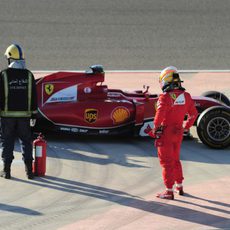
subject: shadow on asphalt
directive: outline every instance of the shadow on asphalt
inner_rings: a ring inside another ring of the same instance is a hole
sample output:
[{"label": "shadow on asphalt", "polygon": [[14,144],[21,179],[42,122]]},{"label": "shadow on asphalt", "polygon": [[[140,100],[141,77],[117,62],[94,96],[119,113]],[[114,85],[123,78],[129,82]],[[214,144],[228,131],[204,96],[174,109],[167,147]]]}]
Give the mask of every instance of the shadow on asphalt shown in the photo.
[{"label": "shadow on asphalt", "polygon": [[[115,146],[119,146],[119,153],[117,153],[120,157],[124,158],[128,155],[146,157],[152,156],[157,158],[157,152],[155,148],[153,143],[153,139],[148,138],[132,137],[113,137],[109,136],[103,137],[89,137],[83,136],[75,137],[68,135],[61,136],[59,135],[48,135],[47,138],[49,148],[48,149],[48,156],[50,157],[67,159],[79,161],[87,161],[95,163],[102,164],[117,163],[113,156],[114,152],[112,148]],[[196,138],[192,139],[184,139],[182,144],[181,151],[181,160],[186,161],[200,162],[212,164],[230,164],[230,156],[229,152],[230,148],[217,150],[218,149],[212,149],[199,142]],[[118,163],[125,162],[124,166],[131,167],[144,167],[137,164],[131,164],[124,160]],[[124,148],[128,145],[131,146],[135,146],[135,150],[131,152],[127,152],[127,148]],[[89,146],[91,155],[92,156],[85,156],[81,154],[81,151],[89,151]],[[108,159],[102,159],[97,157],[98,152],[104,154],[102,155],[108,156]],[[100,145],[105,147],[101,151]],[[76,151],[70,151],[71,147]]]},{"label": "shadow on asphalt", "polygon": [[[52,189],[68,193],[76,194],[95,198],[103,200],[125,206],[130,207],[141,210],[151,213],[174,218],[193,223],[201,224],[209,227],[210,228],[224,228],[229,221],[229,219],[227,218],[212,214],[201,211],[194,210],[190,208],[182,207],[173,204],[174,201],[165,201],[161,202],[155,201],[148,201],[141,198],[122,191],[107,188],[70,180],[52,176],[47,176],[42,178],[37,178],[32,181],[24,180],[16,178],[14,180],[24,183],[30,184],[34,186],[44,187],[50,189]],[[200,207],[225,213],[229,213],[224,209],[229,206],[227,204],[210,200],[206,200],[207,202],[212,203],[221,207],[217,209],[217,208],[208,206],[204,206],[200,205]],[[178,200],[177,201],[194,205],[197,205],[197,203],[190,202]],[[194,199],[200,199],[190,195],[186,195]]]},{"label": "shadow on asphalt", "polygon": [[10,212],[14,213],[18,213],[24,215],[38,216],[42,215],[42,213],[35,211],[34,210],[22,207],[13,205],[11,205],[0,203],[0,211]]},{"label": "shadow on asphalt", "polygon": [[148,156],[148,153],[151,157],[151,151],[148,151],[153,149],[151,142],[143,141],[150,144],[148,145],[144,145],[143,142],[134,138],[125,137],[121,138],[103,137],[96,137],[89,140],[89,137],[71,138],[67,136],[63,137],[53,137],[47,137],[48,142],[47,155],[52,158],[56,158],[65,159],[76,161],[82,161],[97,164],[103,165],[116,164],[122,166],[128,167],[143,168],[148,168],[148,166],[145,166],[141,160],[134,160],[136,159],[129,160],[128,157],[133,156],[139,156],[144,158]]},{"label": "shadow on asphalt", "polygon": [[226,209],[221,209],[214,207],[213,207],[202,205],[198,202],[200,201],[205,201],[205,202],[220,206],[227,207],[225,208],[230,208],[230,204],[217,201],[211,200],[206,199],[202,198],[186,193],[185,194],[184,196],[190,198],[197,200],[197,202],[196,203],[182,200],[179,200],[177,201],[185,204],[188,204],[211,210],[225,213],[230,215],[230,211],[224,210]]}]

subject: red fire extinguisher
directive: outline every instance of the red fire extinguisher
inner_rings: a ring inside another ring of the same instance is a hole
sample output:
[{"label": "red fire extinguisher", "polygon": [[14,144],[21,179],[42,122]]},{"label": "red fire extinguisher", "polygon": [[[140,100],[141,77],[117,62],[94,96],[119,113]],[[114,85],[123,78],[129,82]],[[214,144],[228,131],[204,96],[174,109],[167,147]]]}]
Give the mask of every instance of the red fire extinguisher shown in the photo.
[{"label": "red fire extinguisher", "polygon": [[33,141],[34,157],[35,159],[33,163],[33,172],[35,176],[45,176],[46,170],[46,150],[47,144],[45,140],[44,139],[43,135],[40,133],[38,137]]}]

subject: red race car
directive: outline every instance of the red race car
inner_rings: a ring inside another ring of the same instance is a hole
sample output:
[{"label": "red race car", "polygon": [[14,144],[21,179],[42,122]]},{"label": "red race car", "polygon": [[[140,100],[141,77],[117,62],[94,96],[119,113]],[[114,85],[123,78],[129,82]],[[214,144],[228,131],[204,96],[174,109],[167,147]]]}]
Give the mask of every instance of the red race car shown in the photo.
[{"label": "red race car", "polygon": [[[153,125],[153,121],[156,110],[156,104],[159,94],[149,94],[148,88],[144,91],[127,92],[117,89],[108,89],[107,85],[103,85],[104,79],[104,71],[101,65],[90,66],[89,71],[84,72],[57,72],[38,79],[37,80],[38,103],[39,107],[39,115],[36,123],[35,130],[40,131],[54,131],[74,134],[95,135],[127,135],[146,136]],[[219,149],[228,147],[230,144],[230,102],[228,98],[221,93],[214,91],[208,91],[203,96],[193,97],[199,114],[198,118],[194,125],[197,125],[197,132],[199,137],[204,144],[210,147]]]}]

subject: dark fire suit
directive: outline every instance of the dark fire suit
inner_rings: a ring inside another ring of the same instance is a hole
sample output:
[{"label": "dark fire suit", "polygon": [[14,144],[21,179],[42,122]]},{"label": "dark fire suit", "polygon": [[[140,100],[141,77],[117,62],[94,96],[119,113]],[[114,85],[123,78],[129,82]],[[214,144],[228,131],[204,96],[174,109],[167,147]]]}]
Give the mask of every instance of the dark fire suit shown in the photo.
[{"label": "dark fire suit", "polygon": [[[157,103],[157,109],[156,114],[154,120],[154,129],[156,130],[163,126],[163,132],[159,139],[155,139],[155,145],[157,148],[160,164],[162,168],[162,172],[163,180],[165,185],[167,189],[172,189],[174,183],[181,184],[184,178],[183,175],[182,166],[180,160],[180,148],[183,137],[183,131],[189,129],[193,124],[196,119],[198,113],[195,107],[194,102],[191,98],[190,94],[180,89],[174,89],[170,91],[161,94]],[[184,124],[184,119],[187,114],[187,119]]]},{"label": "dark fire suit", "polygon": [[14,158],[13,154],[15,138],[19,136],[23,157],[24,162],[30,162],[33,160],[32,151],[32,141],[30,123],[30,118],[36,115],[37,111],[37,100],[36,87],[35,80],[33,74],[29,70],[25,69],[7,68],[0,73],[0,106],[2,141],[2,158],[4,163],[10,165]]}]

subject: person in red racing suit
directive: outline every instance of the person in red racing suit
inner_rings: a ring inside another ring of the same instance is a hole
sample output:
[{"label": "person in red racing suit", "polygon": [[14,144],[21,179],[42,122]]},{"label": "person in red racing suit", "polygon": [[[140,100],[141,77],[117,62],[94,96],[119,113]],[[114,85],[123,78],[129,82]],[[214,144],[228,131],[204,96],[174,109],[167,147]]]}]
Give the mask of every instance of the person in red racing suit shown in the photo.
[{"label": "person in red racing suit", "polygon": [[[183,178],[182,166],[180,160],[180,148],[183,137],[183,132],[191,127],[196,119],[197,115],[198,114],[193,101],[189,93],[185,92],[185,88],[182,88],[180,78],[176,68],[172,66],[166,68],[161,72],[159,80],[163,92],[160,96],[157,103],[157,109],[154,120],[154,128],[149,136],[151,136],[156,138],[155,142],[162,171],[163,180],[166,187],[166,191],[157,195],[158,198],[167,199],[174,199],[173,187],[176,182],[176,190],[180,195],[184,195],[182,183],[184,176]],[[184,119],[187,114],[187,120],[184,123]]]}]

